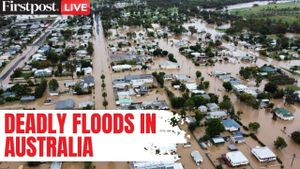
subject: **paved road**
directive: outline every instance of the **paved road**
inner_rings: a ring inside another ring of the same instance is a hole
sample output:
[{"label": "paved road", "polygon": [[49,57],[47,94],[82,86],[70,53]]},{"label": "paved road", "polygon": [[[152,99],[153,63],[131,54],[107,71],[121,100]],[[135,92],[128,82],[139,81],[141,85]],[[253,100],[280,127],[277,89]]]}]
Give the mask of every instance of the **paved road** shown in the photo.
[{"label": "paved road", "polygon": [[[93,73],[95,80],[95,88],[94,92],[95,104],[95,108],[98,109],[104,109],[104,106],[102,105],[104,98],[102,97],[102,93],[105,92],[107,93],[107,98],[108,104],[107,109],[114,109],[116,108],[115,101],[112,84],[112,72],[110,68],[110,56],[108,51],[107,50],[107,44],[103,31],[101,20],[99,15],[95,15],[94,18],[94,35],[95,37],[93,41],[94,47],[93,69]],[[101,78],[100,78],[103,73],[105,76],[105,80],[106,88],[103,90],[101,86],[102,82]]]},{"label": "paved road", "polygon": [[52,27],[53,27],[58,23],[57,21],[59,20],[57,20],[51,24],[45,31],[45,32],[40,35],[32,44],[32,45],[27,46],[25,50],[11,61],[3,70],[0,74],[1,87],[2,86],[4,87],[8,85],[10,81],[10,77],[14,71],[16,69],[24,66],[26,62],[39,48],[39,47],[45,39],[51,32]]}]

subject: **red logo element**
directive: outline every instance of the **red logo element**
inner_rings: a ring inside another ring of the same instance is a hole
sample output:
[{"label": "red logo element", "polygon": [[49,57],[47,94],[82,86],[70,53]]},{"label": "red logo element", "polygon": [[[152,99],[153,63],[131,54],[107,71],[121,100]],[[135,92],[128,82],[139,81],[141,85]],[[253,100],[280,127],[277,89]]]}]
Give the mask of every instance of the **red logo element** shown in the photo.
[{"label": "red logo element", "polygon": [[88,0],[75,0],[77,1],[71,0],[62,0],[61,3],[61,14],[64,15],[89,15],[90,13],[90,1]]}]

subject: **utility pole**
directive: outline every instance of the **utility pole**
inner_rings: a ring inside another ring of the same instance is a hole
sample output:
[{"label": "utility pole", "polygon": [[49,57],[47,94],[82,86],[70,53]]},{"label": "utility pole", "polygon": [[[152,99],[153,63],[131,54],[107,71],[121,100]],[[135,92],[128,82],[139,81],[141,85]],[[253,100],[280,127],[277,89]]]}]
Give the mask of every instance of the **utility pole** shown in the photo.
[{"label": "utility pole", "polygon": [[293,157],[291,163],[291,168],[293,165],[294,161],[296,157],[296,154],[293,154]]}]

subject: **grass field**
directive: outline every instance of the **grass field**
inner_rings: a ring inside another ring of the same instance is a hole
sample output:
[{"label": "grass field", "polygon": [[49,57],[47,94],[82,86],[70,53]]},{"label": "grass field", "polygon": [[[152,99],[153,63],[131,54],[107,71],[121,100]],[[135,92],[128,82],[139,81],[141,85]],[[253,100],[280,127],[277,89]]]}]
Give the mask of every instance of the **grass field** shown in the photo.
[{"label": "grass field", "polygon": [[288,3],[272,4],[266,5],[256,6],[248,8],[236,9],[231,11],[231,14],[241,16],[245,18],[249,18],[251,17],[253,18],[264,19],[268,18],[274,20],[281,20],[288,23],[292,23],[296,22],[300,23],[300,3],[296,3],[290,2]]}]

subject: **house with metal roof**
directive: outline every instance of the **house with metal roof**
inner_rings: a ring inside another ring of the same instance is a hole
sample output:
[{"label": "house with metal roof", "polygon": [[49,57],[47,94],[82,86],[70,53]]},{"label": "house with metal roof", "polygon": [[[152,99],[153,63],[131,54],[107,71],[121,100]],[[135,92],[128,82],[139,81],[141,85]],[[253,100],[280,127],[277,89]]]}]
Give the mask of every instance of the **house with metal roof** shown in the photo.
[{"label": "house with metal roof", "polygon": [[234,133],[233,131],[233,136],[231,138],[232,142],[237,143],[241,143],[245,142],[245,139],[243,135],[243,132],[239,131],[235,131]]},{"label": "house with metal roof", "polygon": [[256,147],[251,149],[251,153],[261,162],[267,162],[276,160],[277,157],[276,156],[268,147]]},{"label": "house with metal roof", "polygon": [[75,101],[72,99],[68,99],[64,100],[60,100],[56,102],[56,106],[55,109],[58,110],[71,110],[75,108]]},{"label": "house with metal roof", "polygon": [[233,151],[231,152],[227,152],[225,156],[226,160],[230,163],[230,165],[234,167],[238,166],[245,165],[249,164],[249,161],[242,152],[238,151]]},{"label": "house with metal roof", "polygon": [[226,120],[222,120],[222,123],[225,129],[226,130],[231,132],[236,131],[238,131],[240,128],[240,126],[235,120],[231,119],[224,119]]},{"label": "house with metal roof", "polygon": [[27,102],[34,101],[36,99],[35,96],[24,96],[20,98],[20,101],[23,102]]},{"label": "house with metal roof", "polygon": [[206,105],[209,111],[218,111],[219,110],[219,106],[215,103],[207,103]]}]

